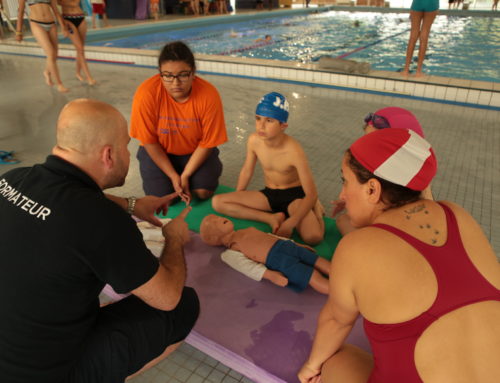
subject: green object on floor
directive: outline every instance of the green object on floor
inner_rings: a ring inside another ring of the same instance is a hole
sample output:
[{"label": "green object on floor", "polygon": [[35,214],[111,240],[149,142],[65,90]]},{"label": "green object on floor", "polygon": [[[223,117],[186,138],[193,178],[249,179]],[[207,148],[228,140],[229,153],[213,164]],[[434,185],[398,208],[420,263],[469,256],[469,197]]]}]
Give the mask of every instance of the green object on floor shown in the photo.
[{"label": "green object on floor", "polygon": [[[322,243],[314,247],[318,255],[326,259],[330,260],[341,236],[336,226],[335,220],[325,217],[325,238]],[[212,208],[210,199],[204,201],[194,198],[191,203],[192,210],[188,215],[186,219],[189,229],[198,233],[202,219],[207,215],[212,214],[218,214]],[[267,232],[271,231],[270,227],[266,224],[259,222],[228,217],[233,221],[235,230],[251,227],[254,227],[262,231]],[[161,218],[174,218],[185,208],[185,204],[181,201],[175,204],[170,206],[166,216],[160,215]],[[215,194],[220,194],[234,191],[234,189],[226,186],[220,185],[217,189]],[[295,231],[291,238],[300,243],[304,243]]]}]

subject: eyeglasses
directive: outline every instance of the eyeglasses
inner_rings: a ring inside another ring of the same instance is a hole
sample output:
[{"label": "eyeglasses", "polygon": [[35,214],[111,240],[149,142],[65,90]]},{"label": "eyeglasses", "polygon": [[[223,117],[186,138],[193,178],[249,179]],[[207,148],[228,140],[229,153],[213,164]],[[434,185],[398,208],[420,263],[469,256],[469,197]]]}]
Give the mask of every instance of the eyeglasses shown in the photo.
[{"label": "eyeglasses", "polygon": [[183,72],[178,73],[180,74],[174,75],[173,74],[166,72],[160,72],[160,75],[164,82],[171,83],[176,79],[180,81],[181,83],[186,82],[187,82],[190,77],[192,73],[191,71],[187,71]]},{"label": "eyeglasses", "polygon": [[390,128],[390,125],[386,118],[380,116],[373,113],[369,113],[364,119],[365,124],[367,124],[371,121],[372,126],[376,128],[377,129],[381,129]]}]

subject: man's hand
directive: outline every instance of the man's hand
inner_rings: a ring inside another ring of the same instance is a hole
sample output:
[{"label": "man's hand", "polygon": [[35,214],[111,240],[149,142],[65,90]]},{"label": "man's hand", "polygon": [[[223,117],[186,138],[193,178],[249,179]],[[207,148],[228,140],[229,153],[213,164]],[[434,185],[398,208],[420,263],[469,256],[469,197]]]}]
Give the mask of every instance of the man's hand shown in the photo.
[{"label": "man's hand", "polygon": [[178,197],[178,193],[173,193],[162,197],[150,196],[146,196],[141,198],[137,200],[133,215],[138,218],[148,222],[156,226],[161,227],[162,225],[161,221],[155,216],[155,211],[158,215],[161,213],[165,215],[172,200]]},{"label": "man's hand", "polygon": [[192,208],[191,206],[187,206],[179,215],[163,226],[162,231],[166,241],[167,241],[171,238],[176,238],[174,239],[180,240],[182,245],[186,244],[189,240],[189,229],[185,219]]},{"label": "man's hand", "polygon": [[336,201],[331,201],[332,211],[331,217],[333,218],[340,213],[345,209],[345,202],[341,200],[334,200]]}]

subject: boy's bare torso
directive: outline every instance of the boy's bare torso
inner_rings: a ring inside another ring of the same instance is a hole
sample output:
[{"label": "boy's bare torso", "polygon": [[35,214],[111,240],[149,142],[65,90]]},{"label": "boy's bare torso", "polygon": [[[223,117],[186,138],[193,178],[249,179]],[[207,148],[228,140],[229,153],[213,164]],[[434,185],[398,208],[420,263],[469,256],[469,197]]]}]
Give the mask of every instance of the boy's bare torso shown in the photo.
[{"label": "boy's bare torso", "polygon": [[254,134],[251,138],[251,146],[261,165],[264,173],[265,183],[266,186],[273,189],[285,189],[293,187],[300,186],[301,184],[297,170],[293,162],[297,157],[297,149],[300,148],[300,144],[288,135],[284,135],[282,140],[276,145],[267,143],[266,141],[259,139],[258,135]]},{"label": "boy's bare torso", "polygon": [[278,240],[278,238],[272,235],[263,232],[255,228],[251,227],[244,229],[238,230],[234,232],[231,242],[229,247],[234,250],[240,251],[249,258],[260,263],[265,263],[269,252],[272,247]]}]

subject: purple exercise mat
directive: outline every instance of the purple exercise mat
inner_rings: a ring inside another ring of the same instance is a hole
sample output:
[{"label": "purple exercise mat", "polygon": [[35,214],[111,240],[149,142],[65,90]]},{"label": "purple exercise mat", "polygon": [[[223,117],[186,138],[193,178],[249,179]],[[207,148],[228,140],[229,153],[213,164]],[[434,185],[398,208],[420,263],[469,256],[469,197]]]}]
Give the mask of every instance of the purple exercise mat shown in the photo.
[{"label": "purple exercise mat", "polygon": [[[188,343],[258,383],[291,383],[298,382],[296,374],[308,356],[311,348],[319,312],[326,301],[326,297],[309,288],[299,294],[288,289],[276,286],[267,281],[257,282],[232,269],[220,260],[220,254],[225,248],[208,246],[202,242],[198,234],[192,233],[190,242],[186,245],[185,252],[188,272],[187,285],[195,288],[199,296],[201,304],[200,317],[193,331],[186,340]],[[363,331],[360,317],[346,341],[369,351],[369,345]],[[107,287],[104,292],[112,297],[112,291]]]},{"label": "purple exercise mat", "polygon": [[[202,242],[198,234],[193,234],[185,250],[188,273],[187,285],[194,287],[200,296],[201,308],[200,318],[195,327],[196,334],[209,340],[243,358],[256,367],[256,371],[264,370],[286,382],[297,382],[296,373],[308,356],[311,348],[319,312],[326,301],[326,296],[319,294],[309,287],[303,292],[299,294],[285,288],[279,287],[267,281],[256,282],[234,270],[222,262],[219,255],[225,248],[208,246]],[[364,335],[361,321],[359,319],[347,341],[369,351],[368,343]],[[241,371],[241,367],[230,365],[228,361],[222,360],[205,350],[216,359],[257,382],[267,383],[271,380],[258,380],[259,376],[249,376],[249,371]]]}]

